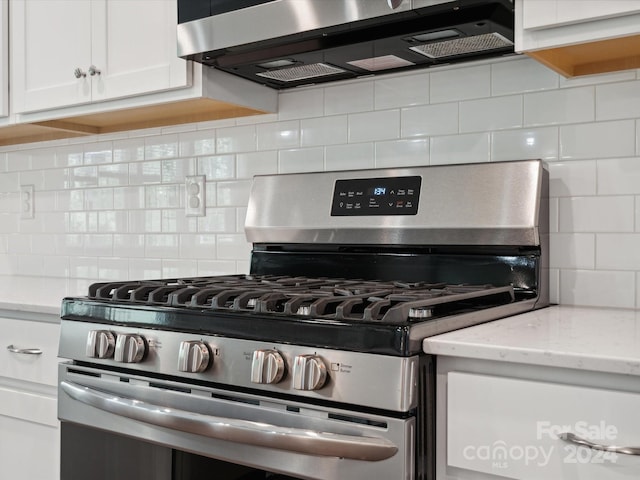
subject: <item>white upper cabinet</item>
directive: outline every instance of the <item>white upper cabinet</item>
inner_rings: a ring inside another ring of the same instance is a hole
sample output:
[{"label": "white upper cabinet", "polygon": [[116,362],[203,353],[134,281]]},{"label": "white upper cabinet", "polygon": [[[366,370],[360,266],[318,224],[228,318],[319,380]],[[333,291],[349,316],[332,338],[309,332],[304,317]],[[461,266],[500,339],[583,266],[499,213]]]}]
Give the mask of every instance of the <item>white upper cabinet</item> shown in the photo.
[{"label": "white upper cabinet", "polygon": [[[523,29],[536,29],[612,18],[640,12],[640,1],[636,0],[588,0],[584,1],[576,0],[524,0],[522,4],[523,12]],[[595,37],[598,32],[593,32]]]},{"label": "white upper cabinet", "polygon": [[9,94],[8,85],[8,18],[8,0],[0,0],[0,118],[8,116],[8,98]]},{"label": "white upper cabinet", "polygon": [[23,113],[149,93],[183,87],[188,84],[187,63],[176,56],[176,2],[164,0],[11,0],[12,95],[14,113]]},{"label": "white upper cabinet", "polygon": [[628,69],[640,68],[640,0],[515,0],[515,51],[526,53],[567,77]]}]

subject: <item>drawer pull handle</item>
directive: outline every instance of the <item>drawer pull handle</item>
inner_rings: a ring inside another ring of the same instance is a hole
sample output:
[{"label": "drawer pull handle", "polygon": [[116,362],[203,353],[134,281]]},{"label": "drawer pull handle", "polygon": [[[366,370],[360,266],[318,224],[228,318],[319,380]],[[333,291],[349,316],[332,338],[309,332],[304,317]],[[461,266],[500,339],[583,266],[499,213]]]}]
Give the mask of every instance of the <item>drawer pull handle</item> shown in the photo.
[{"label": "drawer pull handle", "polygon": [[603,445],[591,442],[572,433],[568,432],[559,433],[559,438],[567,442],[585,446],[592,449],[622,454],[640,456],[640,447],[627,447],[608,445]]},{"label": "drawer pull handle", "polygon": [[16,348],[14,345],[10,345],[6,347],[10,352],[20,354],[36,355],[40,355],[44,352],[41,349],[37,348]]}]

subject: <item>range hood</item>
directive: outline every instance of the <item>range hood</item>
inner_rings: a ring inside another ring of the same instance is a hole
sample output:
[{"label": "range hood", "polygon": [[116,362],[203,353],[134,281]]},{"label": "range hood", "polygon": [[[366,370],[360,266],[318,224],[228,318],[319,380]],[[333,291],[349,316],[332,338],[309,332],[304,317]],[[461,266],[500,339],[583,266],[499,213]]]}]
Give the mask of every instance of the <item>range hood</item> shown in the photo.
[{"label": "range hood", "polygon": [[504,54],[513,53],[513,0],[232,0],[178,0],[178,52],[179,56],[279,89],[409,69],[421,68]]}]

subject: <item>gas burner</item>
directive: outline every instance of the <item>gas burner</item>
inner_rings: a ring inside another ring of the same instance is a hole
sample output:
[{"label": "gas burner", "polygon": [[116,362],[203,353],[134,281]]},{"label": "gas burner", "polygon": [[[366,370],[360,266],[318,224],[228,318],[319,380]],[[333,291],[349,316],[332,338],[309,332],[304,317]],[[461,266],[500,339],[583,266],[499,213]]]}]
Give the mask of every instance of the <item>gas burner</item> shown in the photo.
[{"label": "gas burner", "polygon": [[509,286],[497,287],[490,285],[448,285],[444,283],[366,281],[362,280],[258,275],[235,275],[229,276],[143,281],[97,283],[89,287],[89,298],[123,304],[165,306],[189,309],[202,309],[296,317],[307,317],[342,321],[393,324],[422,321],[445,314],[493,305],[501,305],[513,302],[515,297],[513,287]]}]

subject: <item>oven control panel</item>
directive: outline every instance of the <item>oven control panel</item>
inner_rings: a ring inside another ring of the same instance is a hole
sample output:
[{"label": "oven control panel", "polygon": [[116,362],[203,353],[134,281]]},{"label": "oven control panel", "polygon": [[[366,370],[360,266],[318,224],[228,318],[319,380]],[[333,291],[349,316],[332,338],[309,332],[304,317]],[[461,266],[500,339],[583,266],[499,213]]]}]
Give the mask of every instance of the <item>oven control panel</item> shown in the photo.
[{"label": "oven control panel", "polygon": [[334,189],[331,212],[331,216],[415,215],[418,213],[418,207],[421,184],[421,176],[407,176],[403,177],[392,177],[357,179],[337,180]]},{"label": "oven control panel", "polygon": [[[125,326],[73,321],[62,319],[59,356],[86,364],[108,367],[112,371],[135,371],[139,375],[162,375],[186,381],[208,382],[240,388],[346,403],[397,411],[407,411],[415,406],[417,401],[415,390],[418,372],[418,357],[398,357],[287,344],[190,333],[147,329]],[[373,381],[378,377],[385,377],[385,382]]]}]

